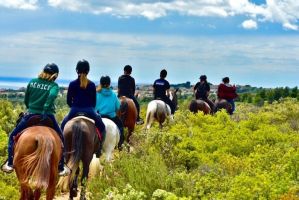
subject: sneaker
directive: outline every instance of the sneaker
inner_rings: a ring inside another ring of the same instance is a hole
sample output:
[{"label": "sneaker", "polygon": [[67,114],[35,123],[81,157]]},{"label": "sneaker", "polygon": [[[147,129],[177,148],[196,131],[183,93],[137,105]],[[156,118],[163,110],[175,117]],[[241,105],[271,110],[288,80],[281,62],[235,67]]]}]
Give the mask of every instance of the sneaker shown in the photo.
[{"label": "sneaker", "polygon": [[6,162],[2,167],[2,171],[6,172],[7,173],[12,173],[14,170],[13,166],[9,165],[8,166],[8,161],[6,161]]},{"label": "sneaker", "polygon": [[72,171],[68,168],[70,167],[64,166],[64,169],[63,170],[59,172],[59,176],[68,176],[71,172]]},{"label": "sneaker", "polygon": [[144,122],[140,117],[138,120],[137,118],[136,124],[138,125],[142,125]]}]

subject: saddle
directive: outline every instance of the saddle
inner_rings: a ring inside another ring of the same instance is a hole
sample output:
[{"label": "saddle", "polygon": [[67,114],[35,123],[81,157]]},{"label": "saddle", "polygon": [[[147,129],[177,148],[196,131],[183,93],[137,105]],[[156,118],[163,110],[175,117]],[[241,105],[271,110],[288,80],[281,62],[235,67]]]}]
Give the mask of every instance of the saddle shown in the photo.
[{"label": "saddle", "polygon": [[[44,126],[49,127],[54,129],[54,123],[48,116],[46,119],[42,120],[42,116],[38,114],[36,115],[34,115],[28,119],[26,124],[26,128],[36,126]],[[25,129],[24,129],[14,137],[15,144],[17,142],[20,136],[21,136]],[[22,117],[26,116],[25,115],[24,113],[20,113],[19,116],[19,120],[18,118],[17,124],[21,121]]]},{"label": "saddle", "polygon": [[[87,116],[87,114],[83,112],[78,112],[80,113],[77,113],[75,117],[71,119],[82,119],[87,120],[94,124],[95,124],[95,121]],[[96,132],[98,137],[101,142],[102,142],[103,138],[101,133],[99,129],[96,127],[95,130],[96,128]]]}]

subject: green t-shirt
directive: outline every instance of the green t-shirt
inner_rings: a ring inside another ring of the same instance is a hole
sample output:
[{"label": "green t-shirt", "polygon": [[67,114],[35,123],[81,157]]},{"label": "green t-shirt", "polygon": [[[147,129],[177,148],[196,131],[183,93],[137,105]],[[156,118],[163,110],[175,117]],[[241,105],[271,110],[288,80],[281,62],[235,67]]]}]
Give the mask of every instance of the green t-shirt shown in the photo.
[{"label": "green t-shirt", "polygon": [[25,95],[25,104],[29,112],[35,114],[41,114],[45,113],[49,114],[53,114],[55,113],[55,109],[54,102],[58,94],[59,90],[58,84],[52,81],[48,81],[40,78],[36,78],[34,79],[33,79],[28,83],[27,88]]}]

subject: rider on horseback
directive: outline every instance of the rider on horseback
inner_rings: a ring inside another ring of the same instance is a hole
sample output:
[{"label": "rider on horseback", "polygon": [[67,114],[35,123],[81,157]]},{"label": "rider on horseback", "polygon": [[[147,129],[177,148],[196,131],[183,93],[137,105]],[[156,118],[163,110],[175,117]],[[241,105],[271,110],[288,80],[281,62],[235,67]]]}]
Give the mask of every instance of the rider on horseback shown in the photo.
[{"label": "rider on horseback", "polygon": [[[17,125],[15,129],[10,133],[8,145],[8,159],[6,163],[2,166],[2,170],[8,173],[13,172],[13,158],[14,138],[17,134],[22,132],[27,127],[27,123],[30,118],[37,115],[41,115],[41,122],[45,121],[49,118],[53,123],[53,128],[58,134],[63,144],[64,142],[64,138],[61,130],[54,116],[55,110],[54,102],[58,94],[59,90],[59,86],[55,81],[58,76],[59,70],[57,64],[51,63],[45,66],[42,73],[37,78],[33,79],[28,83],[25,95],[25,100],[24,100],[27,110],[25,114]],[[58,166],[59,170],[59,175],[68,175],[70,172],[69,168],[64,166],[64,156],[62,153],[61,159]]]},{"label": "rider on horseback", "polygon": [[169,89],[170,89],[170,85],[168,81],[166,80],[165,79],[167,75],[167,72],[164,68],[160,73],[160,79],[155,80],[154,85],[153,83],[154,93],[154,99],[159,99],[163,101],[170,106],[172,116],[175,112],[175,105],[169,98],[170,94]]},{"label": "rider on horseback", "polygon": [[210,90],[210,86],[207,81],[207,76],[205,75],[201,75],[200,77],[200,81],[196,83],[196,85],[194,87],[195,98],[198,99],[200,99],[204,101],[209,104],[210,107],[212,112],[214,111],[214,103],[208,98]]},{"label": "rider on horseback", "polygon": [[118,148],[121,149],[121,145],[123,144],[124,140],[124,129],[123,124],[119,117],[118,117],[116,113],[120,108],[120,102],[116,95],[110,86],[111,80],[109,76],[102,76],[100,80],[100,84],[97,88],[97,93],[96,112],[100,114],[102,118],[107,118],[112,120],[118,127],[120,131],[120,140],[118,144]]},{"label": "rider on horseback", "polygon": [[[79,60],[76,67],[77,75],[78,73],[78,78],[70,83],[68,88],[67,97],[67,103],[70,107],[70,111],[68,115],[64,118],[60,128],[63,130],[66,123],[71,119],[79,115],[85,115],[95,121],[95,125],[98,131],[100,132],[102,140],[101,143],[102,143],[105,137],[105,126],[100,116],[96,114],[95,110],[96,100],[96,88],[94,83],[87,78],[87,74],[89,73],[90,67],[88,61],[84,60]],[[98,154],[101,150],[100,148]]]},{"label": "rider on horseback", "polygon": [[232,106],[232,113],[234,112],[235,108],[235,104],[234,99],[238,97],[237,92],[236,94],[236,89],[235,85],[231,86],[233,85],[229,84],[229,77],[224,77],[222,80],[223,83],[219,84],[218,88],[217,95],[219,99],[224,99],[228,101]]},{"label": "rider on horseback", "polygon": [[139,125],[144,123],[142,119],[140,117],[140,106],[136,98],[135,97],[135,80],[131,75],[132,71],[132,67],[130,65],[126,65],[124,68],[124,74],[119,77],[118,82],[118,97],[123,96],[125,96],[133,100],[137,109],[137,117],[136,124],[138,124]]}]

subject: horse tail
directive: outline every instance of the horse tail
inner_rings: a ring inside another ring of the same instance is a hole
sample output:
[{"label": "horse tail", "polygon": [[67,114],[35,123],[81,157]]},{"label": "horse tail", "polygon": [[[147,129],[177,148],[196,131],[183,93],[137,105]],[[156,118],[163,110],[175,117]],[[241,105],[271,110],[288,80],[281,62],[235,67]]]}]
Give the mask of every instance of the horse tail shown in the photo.
[{"label": "horse tail", "polygon": [[75,169],[78,167],[80,159],[82,154],[84,135],[82,130],[82,126],[80,121],[75,121],[73,125],[72,126],[72,141],[73,147],[71,155],[69,161],[68,165],[72,169],[73,173],[75,171],[77,171],[73,169]]},{"label": "horse tail", "polygon": [[44,189],[48,188],[50,178],[50,174],[49,172],[51,168],[51,163],[50,165],[51,158],[54,148],[53,137],[50,135],[44,134],[46,135],[40,136],[42,135],[37,135],[35,139],[37,148],[34,152],[22,158],[23,162],[22,162],[25,170],[24,171],[24,177],[27,177],[22,182],[22,184],[28,184],[35,188],[44,188]]},{"label": "horse tail", "polygon": [[157,109],[157,103],[156,103],[153,101],[151,101],[148,105],[146,116],[146,119],[145,128],[148,129],[150,128],[151,124],[154,119],[154,115]]}]

